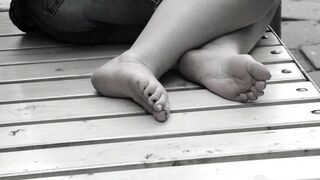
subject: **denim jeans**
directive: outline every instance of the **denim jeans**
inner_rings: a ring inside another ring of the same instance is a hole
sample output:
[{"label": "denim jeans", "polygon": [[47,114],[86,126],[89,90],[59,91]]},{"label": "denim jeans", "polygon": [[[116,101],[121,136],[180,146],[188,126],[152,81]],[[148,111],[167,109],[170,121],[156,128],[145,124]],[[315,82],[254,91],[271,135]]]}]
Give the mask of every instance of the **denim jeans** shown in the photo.
[{"label": "denim jeans", "polygon": [[33,20],[41,30],[56,38],[66,42],[84,44],[115,43],[129,43],[134,41],[139,35],[161,1],[162,0],[29,0],[28,3],[30,14]]}]

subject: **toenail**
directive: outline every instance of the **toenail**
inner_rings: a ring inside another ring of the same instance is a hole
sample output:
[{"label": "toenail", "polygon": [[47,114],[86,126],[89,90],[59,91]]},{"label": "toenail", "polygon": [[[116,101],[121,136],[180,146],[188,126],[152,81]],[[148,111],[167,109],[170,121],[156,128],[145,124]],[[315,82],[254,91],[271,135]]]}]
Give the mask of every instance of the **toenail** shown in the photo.
[{"label": "toenail", "polygon": [[161,104],[159,104],[155,107],[157,107],[158,112],[162,111],[163,107]]},{"label": "toenail", "polygon": [[162,111],[166,118],[167,116],[168,118],[168,112],[165,110]]}]

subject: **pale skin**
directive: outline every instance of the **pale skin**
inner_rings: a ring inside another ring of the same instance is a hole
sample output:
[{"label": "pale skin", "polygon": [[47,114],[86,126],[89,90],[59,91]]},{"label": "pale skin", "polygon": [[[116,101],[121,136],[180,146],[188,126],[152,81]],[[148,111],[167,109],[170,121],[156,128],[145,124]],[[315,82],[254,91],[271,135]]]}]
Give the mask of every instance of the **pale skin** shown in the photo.
[{"label": "pale skin", "polygon": [[129,50],[105,64],[95,71],[92,77],[92,82],[97,91],[105,96],[125,98],[130,98],[139,104],[158,121],[164,121],[168,119],[170,111],[168,95],[165,89],[157,79],[177,63],[179,71],[188,79],[202,85],[211,91],[227,99],[242,102],[252,101],[263,95],[267,80],[271,78],[269,71],[260,63],[247,54],[261,37],[272,18],[280,2],[279,0],[200,0],[164,0],[155,12],[141,34]]}]

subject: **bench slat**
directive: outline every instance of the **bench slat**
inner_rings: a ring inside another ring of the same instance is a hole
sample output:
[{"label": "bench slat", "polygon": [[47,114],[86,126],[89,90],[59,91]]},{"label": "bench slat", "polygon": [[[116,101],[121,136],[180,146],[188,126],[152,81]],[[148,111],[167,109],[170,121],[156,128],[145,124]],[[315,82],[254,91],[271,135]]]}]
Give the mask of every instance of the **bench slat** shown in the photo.
[{"label": "bench slat", "polygon": [[9,18],[8,12],[1,12],[1,6],[4,5],[0,3],[0,36],[16,35],[20,35],[24,34],[23,32],[19,30],[16,26],[14,26]]},{"label": "bench slat", "polygon": [[74,60],[74,61],[90,59],[107,58],[111,58],[116,56],[122,53],[130,47],[126,44],[120,44],[118,45],[107,45],[85,46],[71,46],[51,48],[35,49],[20,50],[10,51],[0,51],[0,66],[7,65],[23,64],[42,63],[61,61],[70,61]]},{"label": "bench slat", "polygon": [[27,49],[44,48],[53,47],[58,47],[67,46],[69,45],[53,39],[48,36],[44,36],[41,34],[36,34],[29,34],[22,36],[6,36],[0,37],[0,51]]},{"label": "bench slat", "polygon": [[[57,62],[52,63],[36,64],[19,65],[11,66],[0,66],[0,84],[7,83],[21,82],[28,81],[36,81],[54,79],[60,79],[82,77],[90,77],[92,72],[99,67],[106,63],[110,59],[105,58],[101,59],[97,59],[77,61]],[[287,64],[268,65],[266,66],[269,70],[273,76],[270,82],[288,80],[300,80],[304,78],[300,71],[295,64],[291,63],[291,64],[285,63]],[[282,72],[283,69],[287,69],[293,71],[287,74]]]},{"label": "bench slat", "polygon": [[[95,91],[91,84],[90,79],[84,78],[86,79],[75,79],[67,80],[51,81],[33,82],[18,84],[4,84],[0,85],[0,104],[6,103],[10,103],[22,101],[32,101],[39,100],[68,98],[72,97],[91,96],[95,96]],[[305,80],[304,77],[296,65],[292,63],[288,64],[265,65],[271,72],[272,78],[269,82],[273,83],[277,83],[285,81],[301,81]],[[182,90],[200,88],[199,86],[188,81],[182,78],[178,73],[173,71],[169,71],[165,76],[161,78],[161,82],[167,90],[171,91],[176,90]],[[286,69],[292,71],[292,72],[288,74],[282,73],[282,69]]]},{"label": "bench slat", "polygon": [[302,104],[295,104],[244,108],[236,109],[227,109],[182,113],[173,113],[169,121],[165,124],[154,121],[150,115],[93,120],[69,122],[22,126],[6,127],[0,128],[0,152],[13,151],[24,149],[34,149],[52,147],[60,147],[83,144],[107,143],[147,139],[152,139],[168,137],[173,137],[222,133],[231,133],[246,131],[252,131],[293,127],[301,127],[320,124],[320,115],[312,113],[312,111],[320,109],[320,103],[306,103]]},{"label": "bench slat", "polygon": [[[256,60],[258,60],[263,63],[267,64],[276,63],[293,62],[293,59],[287,51],[284,46],[269,46],[267,47],[258,47],[253,49],[250,53]],[[277,54],[278,52],[281,54]],[[276,54],[272,54],[272,53],[276,53]]]},{"label": "bench slat", "polygon": [[268,32],[264,33],[263,37],[260,39],[256,46],[258,47],[265,46],[271,46],[280,45],[280,43],[276,36],[271,32]]},{"label": "bench slat", "polygon": [[0,176],[29,175],[50,175],[50,173],[55,173],[55,175],[67,173],[75,174],[87,171],[94,172],[95,169],[106,170],[122,170],[134,168],[156,167],[161,166],[168,166],[184,164],[215,162],[233,160],[247,160],[264,158],[300,156],[304,155],[320,153],[320,127],[314,127],[312,128],[289,129],[283,130],[261,131],[199,136],[160,139],[104,144],[79,146],[59,148],[0,153],[0,160],[2,168],[0,170]]},{"label": "bench slat", "polygon": [[214,179],[217,180],[236,179],[255,180],[261,179],[262,180],[282,180],[305,179],[313,180],[320,179],[320,172],[318,168],[320,165],[320,156],[312,156],[310,157],[302,157],[290,158],[272,159],[248,161],[232,162],[216,163],[196,165],[182,166],[168,167],[144,169],[124,171],[99,173],[95,173],[67,176],[43,178],[39,178],[39,180],[63,180],[67,179],[76,180],[92,180],[101,179],[124,180],[139,180],[143,179],[154,180],[170,180],[179,178],[185,180],[210,180]]},{"label": "bench slat", "polygon": [[[0,126],[11,125],[17,125],[20,123],[26,123],[64,121],[90,119],[108,117],[119,117],[145,114],[143,110],[132,102],[124,99],[101,97],[96,97],[92,98],[72,99],[41,102],[36,102],[0,105],[0,114],[3,115],[0,122]],[[173,92],[169,92],[169,96],[172,112],[181,112],[202,110],[232,107],[232,108],[250,106],[257,104],[270,103],[286,103],[299,101],[314,100],[319,98],[319,93],[312,83],[308,82],[300,82],[298,83],[272,84],[267,87],[265,94],[254,103],[248,103],[244,104],[224,99],[206,90],[177,91]],[[300,88],[305,91],[296,91]]]}]

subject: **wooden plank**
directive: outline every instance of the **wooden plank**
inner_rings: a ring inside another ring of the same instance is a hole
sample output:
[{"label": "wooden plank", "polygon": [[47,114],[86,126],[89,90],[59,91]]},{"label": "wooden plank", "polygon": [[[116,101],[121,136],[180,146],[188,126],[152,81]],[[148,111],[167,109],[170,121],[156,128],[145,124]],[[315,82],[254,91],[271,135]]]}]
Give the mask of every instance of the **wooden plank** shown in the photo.
[{"label": "wooden plank", "polygon": [[[165,124],[161,124],[155,121],[150,115],[93,120],[58,123],[30,125],[24,126],[4,127],[0,128],[0,152],[4,152],[31,149],[35,149],[53,147],[60,147],[76,145],[119,142],[137,140],[186,136],[197,135],[251,131],[310,126],[315,126],[320,124],[320,114],[311,113],[320,109],[320,103],[304,103],[302,104],[296,104],[269,106],[241,108],[237,109],[226,109],[207,111],[176,113],[172,114],[169,121]],[[237,118],[233,118],[236,113]]]},{"label": "wooden plank", "polygon": [[[0,36],[16,35],[20,35],[24,34],[23,32],[19,30],[16,26],[14,26],[9,18],[8,12],[0,12]],[[0,8],[1,10],[1,5],[3,4],[0,4]]]},{"label": "wooden plank", "polygon": [[[50,81],[34,82],[18,84],[4,84],[0,85],[0,104],[9,103],[23,102],[34,101],[41,101],[51,99],[65,99],[67,98],[97,96],[96,92],[91,83],[90,79],[86,78],[84,79],[55,80]],[[184,79],[175,71],[169,71],[160,80],[162,84],[163,84],[167,91],[183,90],[192,89],[202,89],[202,87]]]},{"label": "wooden plank", "polygon": [[48,36],[42,36],[44,35],[37,33],[33,33],[35,34],[27,34],[23,36],[6,36],[0,37],[0,51],[14,50],[21,49],[32,49],[39,48],[58,47],[66,46],[69,45],[51,38]]},{"label": "wooden plank", "polygon": [[1,153],[0,160],[2,167],[0,170],[0,176],[4,177],[30,175],[29,177],[34,177],[67,174],[73,174],[91,172],[102,170],[106,171],[111,170],[122,170],[126,169],[178,165],[182,164],[203,163],[236,160],[247,160],[264,158],[285,157],[320,154],[320,127],[314,127],[312,128],[289,129],[283,130],[261,131],[199,136],[159,139],[105,144],[91,145],[25,151]]},{"label": "wooden plank", "polygon": [[67,179],[76,180],[90,180],[101,179],[124,180],[139,180],[143,179],[154,180],[170,180],[178,178],[184,180],[213,180],[211,179],[219,180],[234,179],[253,180],[290,180],[297,179],[312,180],[320,179],[320,172],[318,168],[320,165],[320,156],[311,156],[307,157],[282,158],[262,160],[258,160],[234,162],[229,162],[194,165],[169,167],[155,168],[113,172],[97,173],[67,176],[43,178],[39,178],[39,180],[63,180]]},{"label": "wooden plank", "polygon": [[[71,99],[42,102],[37,102],[10,104],[6,104],[0,105],[0,114],[3,115],[0,122],[0,126],[36,123],[43,123],[59,121],[70,121],[112,117],[121,117],[146,114],[143,110],[132,102],[124,99],[101,97],[96,97],[92,98]],[[173,112],[183,112],[203,110],[225,108],[231,108],[251,106],[268,103],[278,103],[315,100],[319,100],[319,93],[312,83],[308,82],[300,82],[298,83],[274,84],[268,86],[266,90],[265,95],[260,98],[254,103],[248,103],[244,104],[224,99],[206,90],[179,91],[169,92],[170,105]]]},{"label": "wooden plank", "polygon": [[0,12],[4,12],[9,10],[11,0],[1,0],[0,3]]},{"label": "wooden plank", "polygon": [[[90,77],[92,72],[112,58],[103,58],[101,59],[96,59],[76,61],[57,62],[36,64],[27,64],[11,66],[0,66],[0,84],[27,81],[35,81],[53,79],[61,79],[79,77]],[[273,76],[270,82],[288,80],[300,80],[304,78],[299,69],[293,64],[269,65],[266,66],[270,71]],[[291,71],[290,73],[282,73],[282,69],[287,69]]]},{"label": "wooden plank", "polygon": [[126,44],[119,44],[111,45],[106,45],[76,46],[72,46],[49,48],[32,49],[9,51],[0,51],[0,66],[7,65],[23,64],[44,63],[50,62],[69,61],[73,61],[91,59],[111,58],[116,56],[122,53],[130,47]]},{"label": "wooden plank", "polygon": [[[95,96],[95,91],[91,84],[90,79],[84,78],[86,79],[76,79],[47,81],[37,82],[33,82],[18,84],[4,84],[0,85],[0,104],[6,103],[10,103],[22,101],[33,101],[37,100],[58,99],[72,97],[91,96]],[[271,72],[272,78],[268,83],[277,83],[285,81],[301,81],[305,80],[302,74],[294,63],[286,63],[285,64],[267,65],[267,67]],[[201,88],[201,87],[184,79],[182,76],[175,71],[170,71],[162,77],[160,81],[165,87],[168,91],[179,90],[193,89],[197,89]]]},{"label": "wooden plank", "polygon": [[284,46],[270,46],[266,47],[258,47],[253,49],[250,53],[254,58],[260,62],[267,64],[276,63],[293,62],[293,59],[287,51]]},{"label": "wooden plank", "polygon": [[264,33],[264,34],[257,44],[256,47],[267,46],[271,46],[280,45],[280,43],[276,36],[271,32],[268,32]]},{"label": "wooden plank", "polygon": [[[97,58],[115,56],[119,55],[130,47],[130,44],[117,45],[83,46],[67,46],[61,47],[54,45],[51,48],[47,46],[45,40],[34,39],[34,43],[28,43],[32,45],[29,45],[26,43],[30,41],[20,43],[24,37],[18,36],[11,37],[4,37],[7,38],[11,38],[9,44],[7,48],[16,48],[15,51],[0,51],[0,65],[24,64],[29,63],[39,63],[56,61],[92,59]],[[258,47],[253,50],[251,54],[256,60],[263,63],[286,62],[292,62],[292,59],[283,47],[279,46],[273,46],[271,47]],[[274,50],[281,50],[284,52],[278,55],[274,55],[269,52]],[[7,43],[0,43],[0,47],[3,46],[7,46]],[[19,46],[25,49],[18,50]],[[31,49],[36,45],[37,49]],[[5,40],[0,42],[4,42],[8,41],[8,39]],[[41,48],[42,46],[47,48]]]}]

